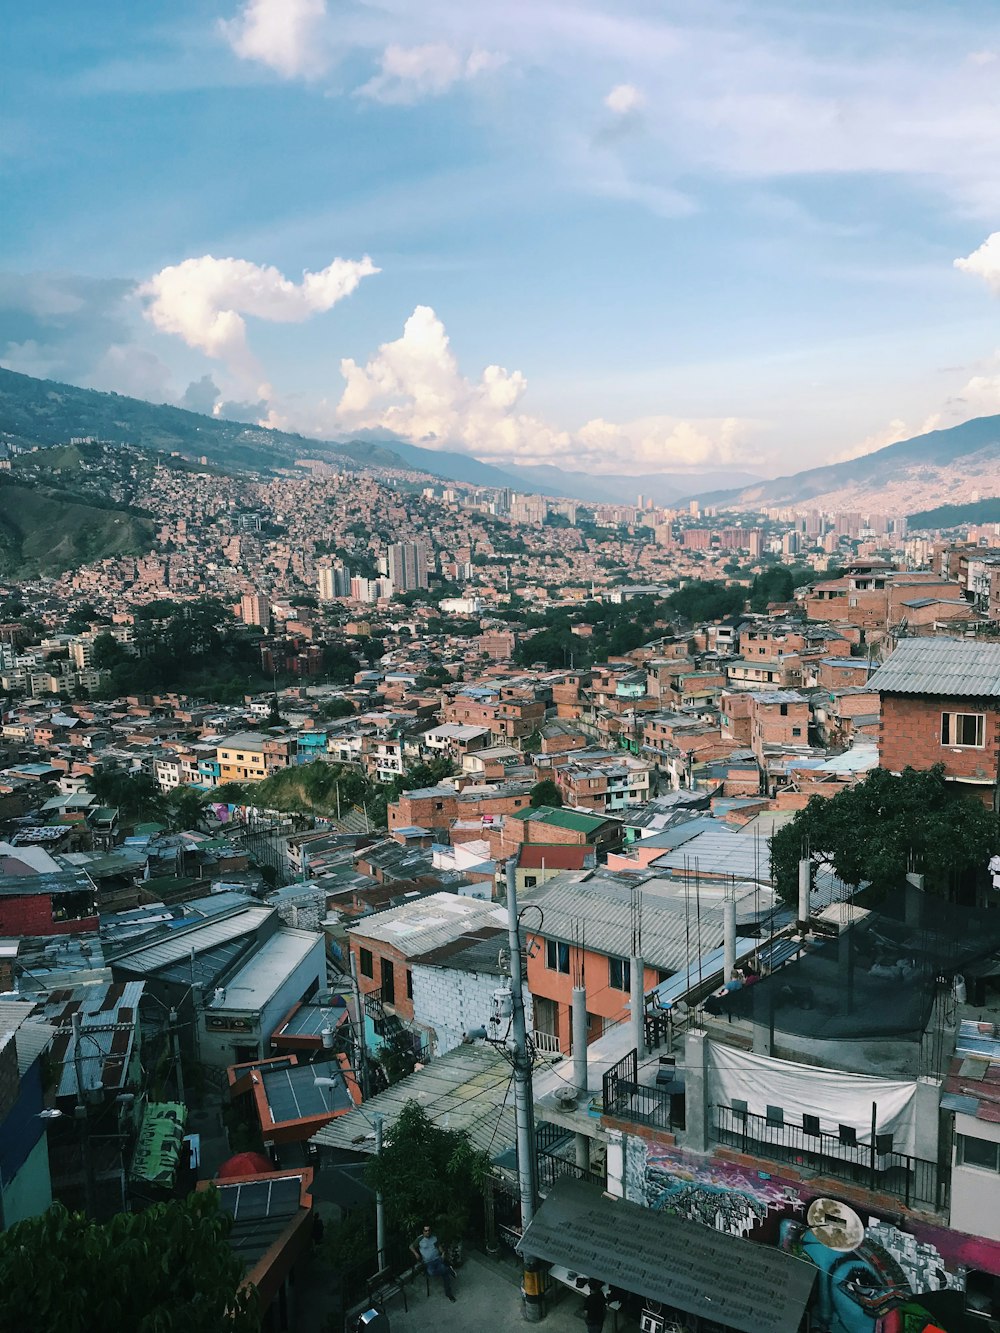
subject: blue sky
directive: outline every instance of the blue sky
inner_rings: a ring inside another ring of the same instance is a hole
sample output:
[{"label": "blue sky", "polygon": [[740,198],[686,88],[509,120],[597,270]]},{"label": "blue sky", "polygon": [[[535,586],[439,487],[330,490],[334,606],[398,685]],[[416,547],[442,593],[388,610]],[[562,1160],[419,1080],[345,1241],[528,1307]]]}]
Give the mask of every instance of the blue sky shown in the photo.
[{"label": "blue sky", "polygon": [[932,427],[1000,409],[1000,186],[1000,18],[993,4],[901,5],[843,0],[823,11],[796,3],[640,3],[633,0],[388,0],[371,4],[324,0],[103,0],[97,7],[55,0],[7,15],[0,113],[0,363],[24,371],[337,437],[376,427],[499,462],[548,462],[600,472],[740,467],[771,474],[854,454]]}]

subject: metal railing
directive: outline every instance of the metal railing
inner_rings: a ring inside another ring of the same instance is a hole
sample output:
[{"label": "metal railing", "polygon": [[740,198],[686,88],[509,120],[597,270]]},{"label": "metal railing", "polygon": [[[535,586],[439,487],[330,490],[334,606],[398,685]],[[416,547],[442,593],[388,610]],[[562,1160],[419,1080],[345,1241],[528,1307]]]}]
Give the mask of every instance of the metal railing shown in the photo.
[{"label": "metal railing", "polygon": [[891,1194],[902,1199],[906,1205],[922,1206],[940,1212],[948,1206],[949,1179],[937,1163],[889,1150],[880,1152],[879,1136],[869,1144],[851,1143],[844,1137],[822,1132],[812,1133],[801,1125],[780,1122],[730,1106],[718,1105],[713,1108],[717,1141],[748,1155],[786,1162],[822,1175],[844,1180],[877,1192]]},{"label": "metal railing", "polygon": [[531,1036],[532,1042],[537,1051],[549,1054],[562,1054],[559,1036],[537,1030],[533,1030]]},{"label": "metal railing", "polygon": [[604,1074],[602,1094],[604,1114],[623,1120],[644,1124],[667,1131],[684,1128],[683,1097],[678,1097],[654,1085],[649,1086],[638,1083],[638,1052],[634,1049]]}]

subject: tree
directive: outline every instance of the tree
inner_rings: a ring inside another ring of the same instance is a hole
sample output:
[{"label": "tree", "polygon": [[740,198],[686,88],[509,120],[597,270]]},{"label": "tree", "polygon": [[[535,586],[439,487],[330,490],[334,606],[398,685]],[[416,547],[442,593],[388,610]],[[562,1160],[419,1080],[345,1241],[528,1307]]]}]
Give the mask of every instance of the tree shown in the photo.
[{"label": "tree", "polygon": [[760,613],[765,612],[769,603],[784,603],[791,600],[795,586],[793,570],[779,564],[766,569],[755,577],[751,586],[750,600],[752,611]]},{"label": "tree", "polygon": [[560,791],[554,780],[550,778],[545,778],[536,783],[530,790],[529,801],[531,808],[538,808],[544,806],[558,808],[563,805],[563,799]]},{"label": "tree", "polygon": [[670,595],[665,602],[672,613],[692,622],[714,621],[743,611],[746,592],[741,588],[728,587],[719,581],[698,581],[689,583]]},{"label": "tree", "polygon": [[127,659],[129,655],[120,642],[109,632],[100,633],[94,640],[92,654],[92,664],[95,670],[111,669],[119,665]]},{"label": "tree", "polygon": [[155,780],[146,773],[130,773],[121,769],[109,768],[97,770],[86,778],[87,787],[102,806],[118,808],[123,819],[164,821],[166,816],[166,803],[164,795]]},{"label": "tree", "polygon": [[797,899],[797,863],[806,853],[815,866],[828,865],[843,882],[856,886],[869,881],[873,900],[901,883],[908,869],[915,864],[925,875],[926,889],[944,894],[955,888],[960,877],[987,863],[1000,848],[1000,819],[977,800],[960,794],[945,780],[943,764],[925,771],[906,768],[899,777],[877,768],[862,782],[829,798],[816,797],[771,839],[771,866],[778,893],[789,904]]},{"label": "tree", "polygon": [[242,1286],[245,1267],[226,1239],[231,1223],[219,1210],[214,1190],[155,1205],[139,1213],[121,1213],[103,1224],[55,1204],[39,1217],[24,1220],[0,1235],[0,1328],[31,1333],[105,1333],[112,1328],[136,1333],[249,1333],[260,1328],[259,1301],[255,1289]]},{"label": "tree", "polygon": [[425,1222],[430,1222],[443,1244],[452,1244],[462,1238],[472,1219],[482,1206],[483,1191],[490,1171],[488,1154],[475,1150],[465,1132],[442,1128],[431,1120],[416,1100],[407,1101],[391,1129],[387,1130],[381,1153],[371,1158],[365,1172],[370,1187],[383,1193],[388,1223],[409,1241]]},{"label": "tree", "polygon": [[176,831],[195,831],[200,828],[208,798],[203,791],[188,785],[176,787],[168,797],[169,811],[169,820],[171,828]]}]

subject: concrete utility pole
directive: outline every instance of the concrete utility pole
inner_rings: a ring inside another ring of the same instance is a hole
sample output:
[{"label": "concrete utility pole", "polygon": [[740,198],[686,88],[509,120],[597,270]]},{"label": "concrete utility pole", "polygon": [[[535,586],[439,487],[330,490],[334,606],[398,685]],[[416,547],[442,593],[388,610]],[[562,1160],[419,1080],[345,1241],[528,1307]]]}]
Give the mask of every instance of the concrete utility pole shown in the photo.
[{"label": "concrete utility pole", "polygon": [[357,1056],[357,1070],[363,1098],[367,1099],[370,1095],[366,1042],[365,1011],[359,983],[356,956],[349,947],[349,960],[356,1014]]},{"label": "concrete utility pole", "polygon": [[[522,958],[516,895],[517,853],[508,857],[506,866],[507,906],[511,983],[511,1035],[508,1042],[514,1075],[517,1140],[517,1156],[522,1236],[534,1218],[536,1197],[536,1151],[533,1104],[532,1061],[528,1045],[523,998]],[[542,1280],[536,1259],[525,1258],[522,1289],[524,1295],[523,1314],[526,1322],[539,1322],[544,1314]]]},{"label": "concrete utility pole", "polygon": [[[386,1256],[385,1233],[384,1200],[382,1192],[380,1188],[376,1194],[376,1215],[378,1272],[382,1273],[387,1267]],[[373,1117],[375,1140],[375,1157],[381,1157],[383,1142],[383,1117],[380,1113]]]}]

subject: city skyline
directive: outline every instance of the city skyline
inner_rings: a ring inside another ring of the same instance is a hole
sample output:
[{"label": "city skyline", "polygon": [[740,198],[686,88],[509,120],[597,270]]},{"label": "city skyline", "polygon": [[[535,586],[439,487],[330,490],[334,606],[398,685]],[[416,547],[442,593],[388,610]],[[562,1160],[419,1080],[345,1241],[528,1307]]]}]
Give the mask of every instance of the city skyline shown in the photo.
[{"label": "city skyline", "polygon": [[909,13],[889,3],[804,16],[796,7],[711,5],[696,18],[642,3],[484,7],[329,6],[325,0],[224,0],[154,11],[104,6],[85,42],[74,26],[21,10],[9,22],[10,75],[1,114],[9,231],[0,249],[0,365],[334,438],[372,429],[499,463],[548,463],[600,473],[736,467],[774,476],[1000,409],[996,352],[1000,170],[994,139],[1000,28],[982,5]]}]

